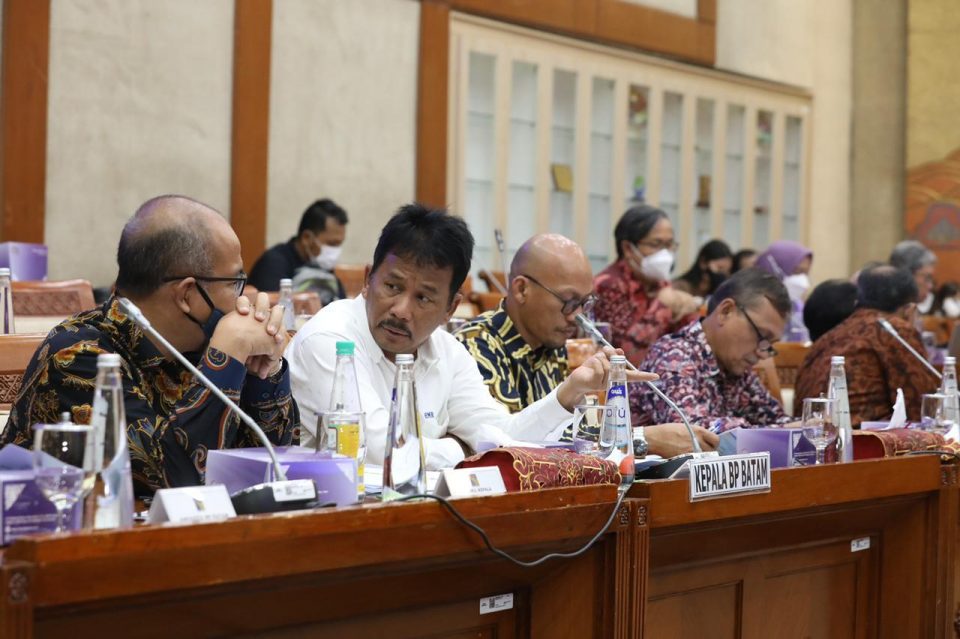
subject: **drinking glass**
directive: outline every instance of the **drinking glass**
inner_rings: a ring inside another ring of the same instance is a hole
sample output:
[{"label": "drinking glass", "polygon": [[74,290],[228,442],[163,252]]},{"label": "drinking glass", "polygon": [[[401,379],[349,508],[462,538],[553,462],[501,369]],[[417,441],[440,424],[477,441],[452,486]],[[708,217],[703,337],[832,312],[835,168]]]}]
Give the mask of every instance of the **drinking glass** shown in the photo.
[{"label": "drinking glass", "polygon": [[577,453],[599,457],[604,457],[609,454],[612,443],[608,443],[605,447],[601,444],[601,429],[603,422],[605,406],[600,405],[577,405],[574,410],[573,427],[573,438],[574,448]]},{"label": "drinking glass", "polygon": [[803,434],[816,448],[816,464],[824,464],[825,449],[837,439],[838,431],[835,421],[835,399],[822,398],[807,398],[803,400],[802,424]]},{"label": "drinking glass", "polygon": [[948,396],[939,393],[923,394],[922,396],[920,427],[923,430],[940,434],[945,435],[953,425],[946,415]]},{"label": "drinking glass", "polygon": [[67,520],[73,506],[94,486],[95,476],[93,451],[95,440],[92,426],[66,424],[35,425],[34,456],[35,481],[38,487],[57,510],[57,532],[64,532],[68,527]]}]

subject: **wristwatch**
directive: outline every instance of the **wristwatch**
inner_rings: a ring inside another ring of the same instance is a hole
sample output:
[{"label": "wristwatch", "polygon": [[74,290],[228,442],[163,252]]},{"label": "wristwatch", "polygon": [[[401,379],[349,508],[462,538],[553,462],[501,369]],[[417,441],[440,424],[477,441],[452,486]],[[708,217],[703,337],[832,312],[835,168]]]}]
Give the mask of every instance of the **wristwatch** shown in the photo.
[{"label": "wristwatch", "polygon": [[638,426],[633,428],[633,449],[635,458],[645,458],[648,453],[648,443],[645,436],[644,427]]}]

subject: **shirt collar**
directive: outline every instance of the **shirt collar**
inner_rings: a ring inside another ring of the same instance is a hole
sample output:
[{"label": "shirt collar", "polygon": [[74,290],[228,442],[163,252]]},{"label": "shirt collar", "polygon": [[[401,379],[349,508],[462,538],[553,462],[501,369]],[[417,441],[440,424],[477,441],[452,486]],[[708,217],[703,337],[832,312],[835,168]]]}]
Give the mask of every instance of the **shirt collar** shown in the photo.
[{"label": "shirt collar", "polygon": [[491,316],[489,320],[491,326],[499,337],[503,345],[504,350],[512,359],[526,363],[532,367],[537,368],[550,361],[564,354],[562,349],[548,348],[544,346],[534,349],[525,341],[505,308],[505,301],[502,300],[498,308]]},{"label": "shirt collar", "polygon": [[702,364],[701,366],[705,375],[713,377],[722,373],[717,359],[707,339],[701,321],[696,321],[691,323],[680,331],[684,338],[696,344],[703,355]]}]

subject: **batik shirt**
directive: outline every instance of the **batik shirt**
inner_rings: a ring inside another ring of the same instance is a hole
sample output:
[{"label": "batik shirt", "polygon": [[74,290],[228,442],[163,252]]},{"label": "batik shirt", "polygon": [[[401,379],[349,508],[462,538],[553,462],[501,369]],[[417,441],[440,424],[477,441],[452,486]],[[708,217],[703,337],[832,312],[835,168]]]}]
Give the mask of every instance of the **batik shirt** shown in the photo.
[{"label": "batik shirt", "polygon": [[512,413],[516,413],[550,394],[564,379],[567,373],[568,362],[565,348],[533,348],[525,342],[501,302],[498,309],[484,313],[462,327],[454,336],[463,344],[474,359],[492,396]]},{"label": "batik shirt", "polygon": [[[611,343],[624,351],[626,359],[637,366],[652,345],[662,336],[676,330],[698,318],[696,313],[674,320],[672,311],[646,290],[646,285],[635,277],[628,264],[623,260],[618,260],[599,273],[594,280],[594,289],[597,300],[594,312],[596,320],[609,323],[611,328]],[[662,282],[656,290],[669,286],[669,282]]]},{"label": "batik shirt", "polygon": [[[124,315],[113,297],[102,306],[74,316],[55,327],[40,346],[28,366],[0,443],[32,447],[34,423],[59,423],[61,412],[69,412],[74,422],[89,425],[97,371],[97,356],[102,353],[120,354],[129,447],[135,491],[139,496],[150,495],[159,488],[202,484],[208,450],[261,445],[250,429],[240,426],[239,418],[194,378],[181,364],[166,359],[135,324]],[[247,373],[244,364],[209,346],[202,354],[187,354],[190,360],[260,425],[274,444],[292,444],[299,421],[297,407],[291,396],[286,362],[277,374],[264,380]]]},{"label": "batik shirt", "polygon": [[[780,404],[767,390],[753,371],[737,376],[728,374],[722,370],[707,340],[701,323],[697,321],[675,333],[661,338],[650,350],[639,369],[659,374],[660,380],[655,384],[684,411],[692,424],[718,432],[740,427],[752,427],[787,423],[792,419],[785,414]],[[644,385],[630,384],[631,413],[634,425],[644,425],[677,422],[681,419],[670,407]]]},{"label": "batik shirt", "polygon": [[864,421],[877,421],[890,419],[898,387],[903,389],[907,417],[912,421],[920,421],[921,395],[937,391],[939,380],[878,324],[878,319],[885,316],[897,332],[920,354],[924,349],[916,328],[906,320],[870,309],[858,309],[850,317],[815,341],[798,372],[795,390],[796,404],[801,405],[802,398],[815,397],[827,392],[831,356],[844,356],[851,424],[857,425]]}]

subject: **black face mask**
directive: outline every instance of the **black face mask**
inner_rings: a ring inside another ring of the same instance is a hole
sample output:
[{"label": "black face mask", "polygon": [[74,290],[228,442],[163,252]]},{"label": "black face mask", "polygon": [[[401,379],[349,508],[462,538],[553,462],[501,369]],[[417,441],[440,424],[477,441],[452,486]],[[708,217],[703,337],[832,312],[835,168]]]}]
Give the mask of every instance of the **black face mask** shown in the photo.
[{"label": "black face mask", "polygon": [[206,338],[201,350],[205,350],[207,345],[213,334],[219,322],[225,314],[225,313],[216,307],[204,289],[197,282],[197,289],[201,296],[211,309],[211,313],[208,319],[204,322],[199,321],[187,312],[184,313],[188,318],[199,326],[203,332]]},{"label": "black face mask", "polygon": [[727,279],[727,275],[723,273],[710,271],[708,269],[709,285],[708,290],[709,294],[713,294],[720,285]]}]

